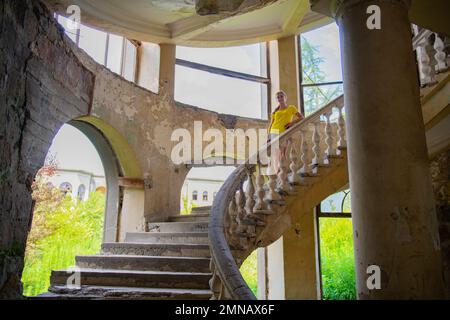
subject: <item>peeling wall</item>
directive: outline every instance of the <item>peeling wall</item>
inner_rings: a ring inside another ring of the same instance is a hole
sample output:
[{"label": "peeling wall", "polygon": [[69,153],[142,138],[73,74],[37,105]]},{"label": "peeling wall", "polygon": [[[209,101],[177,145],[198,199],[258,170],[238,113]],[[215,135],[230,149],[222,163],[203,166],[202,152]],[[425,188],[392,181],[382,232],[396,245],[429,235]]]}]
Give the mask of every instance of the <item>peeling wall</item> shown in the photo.
[{"label": "peeling wall", "polygon": [[[135,152],[143,173],[149,176],[152,188],[145,190],[145,216],[150,221],[157,221],[163,219],[169,215],[178,214],[179,208],[181,187],[189,170],[185,165],[174,165],[170,159],[173,147],[178,143],[170,141],[173,130],[181,128],[187,129],[194,138],[194,121],[202,121],[203,127],[203,132],[210,128],[218,129],[225,134],[225,129],[246,128],[264,128],[268,125],[265,121],[220,114],[176,102],[164,89],[162,84],[159,89],[159,94],[156,94],[125,80],[107,69],[99,65],[82,51],[73,46],[74,51],[85,66],[94,73],[96,77],[91,116],[100,118],[120,132]],[[207,142],[202,143],[206,146]]]},{"label": "peeling wall", "polygon": [[117,136],[109,141],[118,153],[123,152],[124,144],[127,153],[134,153],[133,157],[123,157],[137,163],[128,166],[138,178],[148,177],[149,187],[144,191],[124,190],[120,225],[130,230],[142,229],[144,212],[148,220],[164,220],[168,215],[179,213],[181,187],[189,170],[185,165],[175,167],[170,159],[171,150],[174,143],[170,142],[171,132],[177,128],[185,128],[192,132],[194,120],[202,120],[204,128],[213,127],[222,130],[230,128],[266,127],[266,122],[223,115],[176,103],[164,90],[159,90],[160,94],[155,94],[123,79],[96,63],[66,37],[46,7],[39,0],[0,1],[0,193],[0,298],[21,297],[21,277],[26,239],[31,223],[33,203],[31,197],[31,186],[37,171],[43,164],[52,140],[62,125],[74,119],[85,120],[95,126],[100,122],[105,125],[97,127],[108,138],[108,132],[113,132]]},{"label": "peeling wall", "polygon": [[21,276],[26,239],[31,222],[33,203],[31,197],[31,186],[36,172],[43,164],[53,138],[63,124],[88,112],[92,94],[94,79],[93,74],[84,68],[66,46],[66,42],[50,15],[40,3],[30,0],[17,1],[5,0],[0,2],[0,299],[21,297]]}]

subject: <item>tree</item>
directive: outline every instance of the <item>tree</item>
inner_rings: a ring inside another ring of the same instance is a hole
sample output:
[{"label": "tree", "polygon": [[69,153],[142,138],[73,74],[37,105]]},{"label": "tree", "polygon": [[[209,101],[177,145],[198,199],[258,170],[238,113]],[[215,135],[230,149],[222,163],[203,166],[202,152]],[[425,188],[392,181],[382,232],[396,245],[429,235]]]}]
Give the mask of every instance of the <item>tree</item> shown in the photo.
[{"label": "tree", "polygon": [[[303,80],[303,84],[319,84],[325,82],[326,77],[325,72],[321,69],[321,65],[325,62],[324,58],[319,56],[319,46],[313,46],[306,38],[301,36]],[[342,94],[342,88],[341,84],[336,86],[313,86],[304,88],[304,103],[306,116],[316,111],[330,101]]]}]

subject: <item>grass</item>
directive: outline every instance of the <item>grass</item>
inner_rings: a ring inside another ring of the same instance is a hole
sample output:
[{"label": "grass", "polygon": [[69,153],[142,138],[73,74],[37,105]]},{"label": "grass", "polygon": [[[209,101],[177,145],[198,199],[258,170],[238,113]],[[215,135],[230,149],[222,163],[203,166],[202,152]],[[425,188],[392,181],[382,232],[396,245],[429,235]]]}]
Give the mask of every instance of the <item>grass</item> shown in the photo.
[{"label": "grass", "polygon": [[257,251],[255,250],[244,262],[241,266],[240,271],[243,277],[247,284],[256,296],[257,296]]},{"label": "grass", "polygon": [[321,264],[322,272],[323,300],[352,300],[356,299],[355,279],[355,264],[353,250],[352,223],[351,219],[339,218],[320,218],[320,225]]}]

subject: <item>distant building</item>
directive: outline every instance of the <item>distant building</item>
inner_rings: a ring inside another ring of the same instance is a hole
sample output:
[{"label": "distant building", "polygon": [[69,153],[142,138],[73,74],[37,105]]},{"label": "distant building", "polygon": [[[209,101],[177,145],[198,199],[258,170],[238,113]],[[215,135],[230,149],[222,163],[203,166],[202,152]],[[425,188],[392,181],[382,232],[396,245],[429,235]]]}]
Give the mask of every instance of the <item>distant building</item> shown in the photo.
[{"label": "distant building", "polygon": [[80,170],[64,169],[58,169],[55,174],[49,178],[49,183],[54,187],[58,188],[63,191],[70,192],[72,196],[84,201],[88,199],[90,193],[96,191],[102,192],[106,192],[106,181],[104,176],[99,175],[95,175],[92,173]]},{"label": "distant building", "polygon": [[224,180],[216,179],[198,178],[194,178],[188,177],[185,182],[182,188],[181,195],[181,209],[183,209],[184,204],[183,200],[187,198],[188,206],[189,208],[193,205],[197,207],[204,206],[211,206],[220,188],[224,182]]}]

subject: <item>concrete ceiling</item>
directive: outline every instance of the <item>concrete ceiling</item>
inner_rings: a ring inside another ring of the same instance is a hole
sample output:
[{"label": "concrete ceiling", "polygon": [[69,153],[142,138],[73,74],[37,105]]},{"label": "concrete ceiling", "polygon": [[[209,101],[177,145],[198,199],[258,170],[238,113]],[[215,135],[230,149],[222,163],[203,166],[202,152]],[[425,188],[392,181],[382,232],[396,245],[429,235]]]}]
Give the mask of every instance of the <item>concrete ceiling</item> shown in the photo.
[{"label": "concrete ceiling", "polygon": [[185,45],[205,47],[247,44],[276,39],[296,33],[305,25],[301,23],[304,19],[311,25],[324,23],[331,20],[321,14],[313,13],[309,10],[309,0],[244,0],[243,4],[250,3],[249,8],[240,9],[236,12],[222,12],[212,15],[200,15],[196,13],[195,0],[131,0],[127,1],[119,0],[45,0],[50,9],[64,15],[68,6],[74,4],[81,7],[81,22],[100,29],[122,35],[132,39],[157,43],[172,43]]}]

